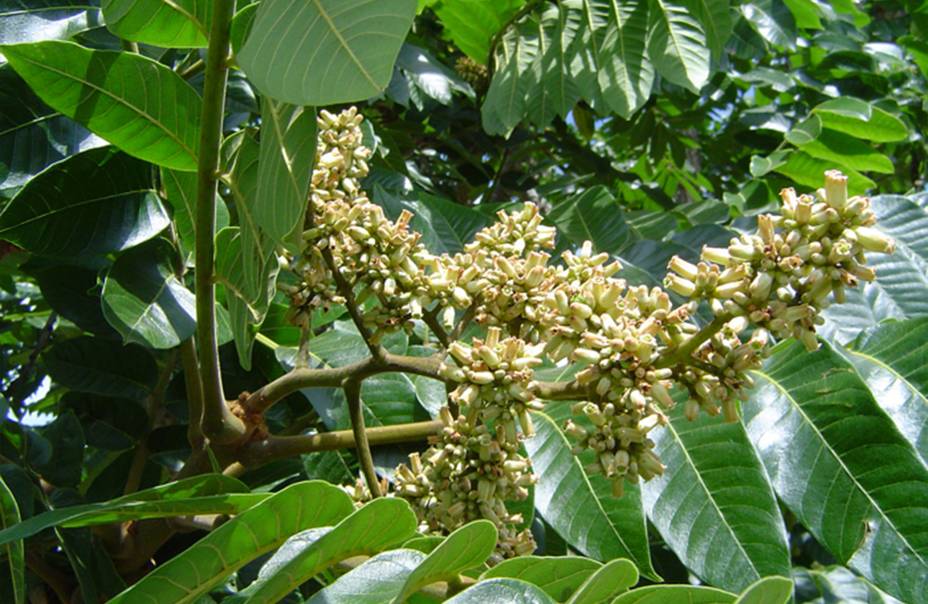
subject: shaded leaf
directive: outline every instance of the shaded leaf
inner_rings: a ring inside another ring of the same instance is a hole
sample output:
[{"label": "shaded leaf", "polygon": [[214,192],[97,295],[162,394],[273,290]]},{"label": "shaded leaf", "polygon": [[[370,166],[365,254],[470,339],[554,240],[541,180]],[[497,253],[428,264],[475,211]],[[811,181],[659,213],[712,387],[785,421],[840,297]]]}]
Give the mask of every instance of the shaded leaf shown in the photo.
[{"label": "shaded leaf", "polygon": [[[195,251],[195,230],[197,174],[192,172],[184,172],[160,168],[160,180],[164,189],[166,199],[172,210],[172,218],[177,232],[180,248],[185,264],[189,266],[193,266]],[[228,208],[222,198],[217,195],[216,200],[216,217],[215,226],[216,232],[230,225],[230,217]]]},{"label": "shaded leaf", "polygon": [[57,383],[76,391],[115,397],[123,397],[140,400],[149,395],[157,379],[157,367],[150,353],[142,347],[132,344],[124,346],[107,340],[85,336],[59,342],[44,353],[43,358],[49,374]]},{"label": "shaded leaf", "polygon": [[0,44],[31,42],[56,39],[66,39],[100,24],[99,8],[84,0],[9,0],[0,4]]},{"label": "shaded leaf", "polygon": [[624,213],[610,192],[604,186],[596,186],[566,201],[560,203],[548,214],[547,219],[557,227],[560,233],[567,237],[574,245],[580,245],[587,240],[592,241],[595,251],[618,254],[637,238],[625,219]]},{"label": "shaded leaf", "polygon": [[209,0],[174,0],[167,2],[152,0],[103,0],[101,6],[107,27],[117,35],[124,39],[167,48],[182,48],[207,47],[212,4]]},{"label": "shaded leaf", "polygon": [[787,604],[792,600],[793,584],[791,580],[785,577],[775,576],[770,576],[759,580],[753,584],[742,593],[735,602],[738,604]]},{"label": "shaded leaf", "polygon": [[[3,549],[9,570],[10,582],[10,593],[13,599],[13,604],[25,604],[26,600],[25,567],[25,557],[23,541],[18,539],[8,541],[4,544]],[[20,523],[21,519],[18,505],[12,493],[0,475],[0,527],[5,530]]]},{"label": "shaded leaf", "polygon": [[648,55],[656,70],[662,77],[673,83],[697,92],[708,81],[709,69],[709,55],[704,32],[701,25],[690,14],[686,7],[666,0],[651,0],[651,20],[648,41]]},{"label": "shaded leaf", "polygon": [[448,35],[461,51],[478,63],[487,64],[490,49],[491,39],[511,18],[526,0],[500,0],[488,3],[481,0],[443,0],[432,7]]}]

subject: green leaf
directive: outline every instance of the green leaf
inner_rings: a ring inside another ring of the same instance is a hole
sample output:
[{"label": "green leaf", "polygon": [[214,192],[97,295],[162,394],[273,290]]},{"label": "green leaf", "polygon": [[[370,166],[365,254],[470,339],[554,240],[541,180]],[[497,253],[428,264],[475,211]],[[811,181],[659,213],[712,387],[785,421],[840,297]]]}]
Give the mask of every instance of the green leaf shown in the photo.
[{"label": "green leaf", "polygon": [[903,319],[928,315],[928,298],[923,294],[928,286],[928,212],[909,198],[889,195],[872,198],[872,206],[877,218],[878,228],[894,238],[897,249],[893,255],[869,254],[868,262],[877,272],[877,280],[857,288],[847,288],[845,304],[829,306],[823,313],[827,320],[822,332],[842,343],[852,340],[863,330],[887,318]]},{"label": "green leaf", "polygon": [[425,586],[435,582],[456,579],[461,572],[481,565],[493,552],[496,546],[498,534],[495,526],[489,520],[478,520],[469,523],[452,532],[445,540],[429,553],[425,560],[408,576],[401,592],[393,601],[397,603],[402,602]]},{"label": "green leaf", "polygon": [[840,132],[826,128],[815,139],[799,145],[803,151],[814,157],[831,161],[840,168],[891,174],[895,171],[892,161],[886,156],[873,150],[871,146],[856,137]]},{"label": "green leaf", "polygon": [[317,0],[295,3],[285,0],[266,0],[259,5],[252,29],[238,57],[238,61],[256,88],[265,94],[285,103],[320,106],[365,100],[381,93],[389,83],[400,47],[412,23],[416,7],[416,0]]},{"label": "green leaf", "polygon": [[181,604],[194,602],[225,578],[248,562],[279,547],[289,536],[310,528],[333,525],[353,511],[352,501],[341,489],[320,481],[309,481],[291,485],[222,525],[175,557],[160,566],[110,601],[110,604],[129,603],[143,601],[168,604]]},{"label": "green leaf", "polygon": [[483,129],[490,134],[507,136],[523,118],[527,105],[527,96],[531,89],[529,78],[525,78],[523,74],[527,73],[539,52],[539,44],[536,36],[532,35],[530,20],[522,20],[505,31],[496,48],[493,58],[495,69],[481,109],[481,117]]},{"label": "green leaf", "polygon": [[[543,518],[576,550],[595,559],[604,561],[619,558],[630,558],[644,575],[655,580],[659,579],[651,566],[644,516],[637,490],[629,488],[622,498],[610,497],[611,491],[610,483],[601,477],[588,477],[582,467],[581,462],[571,451],[571,445],[550,415],[542,413],[532,413],[537,435],[524,442],[537,478],[535,489],[535,506]],[[548,402],[548,413],[569,414],[569,404],[556,405]]]},{"label": "green leaf", "polygon": [[580,91],[570,73],[573,50],[571,46],[578,37],[581,24],[581,15],[579,11],[569,9],[563,5],[553,5],[543,12],[537,24],[537,36],[539,43],[539,51],[532,66],[531,75],[533,86],[527,97],[526,114],[536,126],[545,127],[556,115],[565,119],[580,98]]},{"label": "green leaf", "polygon": [[400,549],[379,553],[339,578],[335,582],[315,593],[306,604],[387,604],[400,593],[407,577],[426,557],[422,552],[406,549]]},{"label": "green leaf", "polygon": [[795,49],[798,35],[793,17],[785,3],[781,0],[759,0],[741,5],[741,11],[748,23],[768,42],[774,45],[779,46],[791,51]]},{"label": "green leaf", "polygon": [[99,9],[85,0],[9,0],[0,4],[0,44],[5,44],[69,38],[79,33],[100,25]]},{"label": "green leaf", "polygon": [[32,177],[50,165],[72,154],[107,144],[103,140],[89,132],[85,128],[48,107],[38,99],[26,84],[11,67],[4,65],[0,67],[0,107],[4,107],[0,115],[0,198],[11,197]]},{"label": "green leaf", "polygon": [[103,0],[101,6],[108,29],[123,39],[168,48],[183,48],[206,47],[208,42],[212,3],[208,0],[173,0],[169,2],[158,0]]},{"label": "green leaf", "polygon": [[484,572],[480,577],[481,581],[493,578],[507,577],[521,580],[540,587],[553,599],[560,602],[566,601],[592,574],[603,566],[599,563],[586,557],[574,556],[549,557],[545,556],[523,556],[506,560]]},{"label": "green leaf", "polygon": [[744,411],[748,433],[760,453],[777,493],[804,526],[840,561],[849,565],[894,596],[913,602],[928,592],[928,534],[923,530],[928,511],[928,470],[882,410],[855,370],[826,343],[818,352],[805,353],[799,343],[783,343],[756,375],[759,386]]},{"label": "green leaf", "polygon": [[887,322],[863,332],[843,353],[853,364],[872,392],[881,394],[878,400],[882,409],[894,422],[899,431],[913,447],[924,465],[928,468],[928,365],[924,361],[928,352],[928,318],[896,322]]},{"label": "green leaf", "polygon": [[804,120],[792,128],[784,137],[787,141],[799,147],[816,140],[822,132],[822,121],[817,115],[813,115],[809,118]]},{"label": "green leaf", "polygon": [[557,227],[560,233],[567,237],[573,244],[580,245],[587,240],[591,241],[596,251],[618,254],[637,238],[625,219],[624,213],[610,192],[603,186],[598,185],[566,201],[558,203],[546,218]]},{"label": "green leaf", "polygon": [[295,244],[303,241],[297,236],[297,241],[289,241],[296,228],[302,227],[307,206],[307,194],[316,152],[316,116],[314,110],[278,102],[265,96],[262,100],[262,120],[257,181],[257,202],[254,206],[254,218],[258,227],[274,241],[281,244],[290,244],[291,251],[298,252],[300,248]]},{"label": "green leaf", "polygon": [[538,587],[517,579],[499,578],[480,582],[446,601],[447,604],[484,604],[490,602],[505,602],[509,604],[555,604],[554,600]]},{"label": "green leaf", "polygon": [[793,584],[791,580],[785,577],[775,576],[770,576],[759,580],[754,583],[742,593],[735,602],[738,604],[787,604],[791,601],[793,592]]},{"label": "green leaf", "polygon": [[416,533],[417,524],[416,517],[405,500],[394,498],[378,498],[366,504],[323,535],[309,535],[313,530],[292,536],[263,567],[257,580],[246,590],[249,603],[277,602],[303,583],[339,561],[359,555],[372,555],[401,543]]},{"label": "green leaf", "polygon": [[[192,266],[194,261],[195,249],[195,232],[197,173],[160,168],[161,181],[167,202],[172,207],[172,216],[185,265]],[[216,232],[230,225],[230,218],[229,211],[224,201],[217,194],[216,201]]]},{"label": "green leaf", "polygon": [[[24,547],[22,539],[14,539],[5,542],[3,546],[10,577],[10,592],[13,596],[13,604],[25,604],[26,600],[25,567],[25,561]],[[0,526],[3,530],[0,534],[13,526],[17,526],[21,520],[19,509],[16,500],[0,475]]]},{"label": "green leaf", "polygon": [[32,44],[3,45],[0,49],[12,66],[45,103],[78,122],[127,153],[144,160],[173,169],[188,171],[196,171],[200,113],[200,99],[194,89],[169,68],[139,54],[88,49],[70,42],[51,41]]},{"label": "green leaf", "polygon": [[879,107],[852,97],[843,97],[827,101],[816,106],[812,111],[819,116],[826,127],[842,132],[867,141],[876,142],[891,142],[902,141],[908,138],[909,133],[905,123],[895,116]]},{"label": "green leaf", "polygon": [[175,275],[176,252],[166,240],[159,238],[121,254],[107,273],[102,292],[103,311],[108,321],[122,336],[125,342],[146,345],[156,349],[171,349],[193,335],[196,324],[196,313],[194,296]]},{"label": "green leaf", "polygon": [[105,147],[82,152],[51,166],[30,181],[4,209],[0,217],[0,238],[6,239],[35,254],[55,257],[66,261],[99,262],[100,255],[129,248],[154,237],[168,225],[169,219],[152,187],[149,168],[143,163]]},{"label": "green leaf", "polygon": [[157,380],[157,367],[150,353],[142,347],[132,344],[124,346],[108,340],[86,336],[58,342],[44,353],[43,357],[48,373],[58,384],[80,392],[141,400],[150,394]]},{"label": "green leaf", "polygon": [[401,198],[389,193],[379,186],[374,187],[374,201],[383,206],[392,219],[397,219],[402,209],[407,209],[415,215],[410,223],[410,229],[422,233],[422,242],[432,253],[447,253],[452,254],[464,251],[465,245],[471,241],[475,233],[489,224],[490,220],[482,213],[467,206],[456,203],[443,198],[419,192],[413,199]]},{"label": "green leaf", "polygon": [[444,105],[451,105],[453,100],[453,92],[459,92],[473,99],[474,93],[472,88],[454,72],[449,69],[425,49],[409,43],[404,43],[398,56],[396,65],[407,77],[412,84],[425,95]]},{"label": "green leaf", "polygon": [[41,430],[41,434],[51,447],[51,454],[40,463],[33,464],[38,474],[42,476],[45,481],[53,485],[64,487],[75,487],[80,482],[86,441],[81,423],[72,411],[67,411],[58,415],[53,422]]},{"label": "green leaf", "polygon": [[665,474],[642,484],[642,497],[648,516],[668,545],[689,569],[709,584],[739,592],[755,580],[770,574],[789,574],[790,556],[783,522],[774,493],[743,426],[739,423],[724,423],[717,418],[703,415],[691,423],[683,415],[683,405],[679,404],[669,413],[671,420],[665,427],[653,430],[650,435],[656,444],[655,452],[666,466]]},{"label": "green leaf", "polygon": [[[824,172],[833,168],[835,163],[815,158],[801,151],[797,151],[789,154],[785,163],[773,169],[777,172],[783,174],[800,185],[812,188],[819,188],[823,181]],[[852,169],[846,167],[844,171],[848,178],[848,188],[851,195],[864,194],[867,190],[876,186],[872,180]]]},{"label": "green leaf", "polygon": [[71,506],[48,511],[0,531],[0,544],[6,544],[29,537],[49,528],[58,527],[81,527],[147,518],[214,513],[238,513],[267,498],[268,494],[248,493],[245,485],[238,480],[219,474],[207,474],[168,483],[105,502]]},{"label": "green leaf", "polygon": [[612,604],[673,604],[684,601],[688,604],[729,604],[735,601],[736,595],[712,587],[673,585],[653,585],[632,590],[621,595],[614,600]]},{"label": "green leaf", "polygon": [[697,93],[707,81],[709,74],[709,50],[706,46],[706,37],[701,25],[690,14],[686,7],[666,0],[651,0],[651,20],[648,41],[648,55],[656,70],[661,76],[670,82],[689,89]]},{"label": "green leaf", "polygon": [[756,178],[760,178],[784,164],[789,152],[786,150],[782,150],[771,153],[768,157],[764,157],[753,155],[750,162],[750,171],[752,176]]},{"label": "green leaf", "polygon": [[609,562],[590,576],[569,600],[567,604],[608,604],[617,596],[636,584],[639,578],[639,574],[635,565],[631,561],[624,559],[619,559]]},{"label": "green leaf", "polygon": [[868,604],[901,604],[899,600],[889,596],[858,575],[843,567],[834,566],[820,570],[795,569],[793,575],[796,582],[796,592],[803,595],[804,599],[813,595],[822,597],[821,602],[864,602]]},{"label": "green leaf", "polygon": [[686,4],[702,27],[706,37],[707,45],[712,52],[713,59],[717,61],[721,59],[725,45],[731,35],[733,27],[728,0],[687,0]]},{"label": "green leaf", "polygon": [[525,0],[496,0],[492,3],[481,0],[443,0],[432,7],[447,34],[460,50],[479,64],[487,64],[492,38],[515,14],[525,2]]},{"label": "green leaf", "polygon": [[644,104],[650,95],[654,79],[654,68],[647,56],[646,44],[648,28],[649,2],[615,2],[611,0],[584,0],[582,9],[584,26],[576,51],[582,59],[580,68],[575,76],[585,98],[602,112],[607,108],[627,119]]}]

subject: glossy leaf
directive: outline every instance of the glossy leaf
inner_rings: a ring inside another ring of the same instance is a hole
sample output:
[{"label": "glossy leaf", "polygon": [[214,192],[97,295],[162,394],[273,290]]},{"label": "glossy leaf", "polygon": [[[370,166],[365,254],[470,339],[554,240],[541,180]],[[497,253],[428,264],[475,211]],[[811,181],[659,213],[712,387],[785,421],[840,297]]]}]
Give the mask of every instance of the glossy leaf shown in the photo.
[{"label": "glossy leaf", "polygon": [[556,604],[542,589],[518,579],[498,578],[480,582],[446,601],[449,604],[484,604],[488,602],[504,602],[512,604]]},{"label": "glossy leaf", "polygon": [[618,596],[611,604],[671,604],[684,601],[690,604],[729,604],[735,601],[736,595],[712,587],[681,585],[653,585],[632,590]]},{"label": "glossy leaf", "polygon": [[741,10],[747,22],[769,43],[791,50],[795,48],[797,34],[793,17],[786,5],[780,0],[759,0],[742,4]]},{"label": "glossy leaf", "polygon": [[280,546],[289,536],[306,529],[334,524],[351,513],[353,509],[351,499],[337,487],[318,481],[295,483],[222,525],[175,557],[160,566],[109,602],[113,604],[146,601],[169,604],[182,604],[196,601],[227,576],[251,560]]},{"label": "glossy leaf", "polygon": [[568,604],[607,604],[620,594],[626,591],[638,582],[639,574],[636,567],[630,560],[618,559],[609,562],[592,574],[579,588],[568,601]]},{"label": "glossy leaf", "polygon": [[400,47],[412,23],[416,6],[415,0],[385,0],[378,2],[363,0],[314,0],[310,2],[293,3],[286,0],[267,0],[259,5],[251,31],[238,57],[238,61],[257,89],[277,100],[296,105],[312,105],[319,106],[363,100],[380,94],[389,83]]},{"label": "glossy leaf", "polygon": [[702,27],[705,33],[707,45],[712,52],[713,60],[719,60],[723,53],[724,47],[732,32],[733,25],[729,8],[729,2],[725,0],[688,0],[686,4]]},{"label": "glossy leaf", "polygon": [[167,2],[156,0],[103,0],[101,6],[107,27],[117,35],[124,39],[167,48],[182,48],[207,47],[212,4],[209,0],[174,0]]},{"label": "glossy leaf", "polygon": [[399,594],[407,577],[425,558],[425,554],[418,551],[407,549],[398,549],[377,554],[356,568],[341,576],[336,581],[317,592],[308,600],[306,604],[387,604]]},{"label": "glossy leaf", "polygon": [[843,97],[824,102],[814,107],[813,112],[819,116],[826,127],[848,134],[867,141],[878,142],[892,142],[904,140],[908,137],[908,128],[900,119],[881,108],[852,97]]},{"label": "glossy leaf", "polygon": [[770,576],[759,580],[753,584],[742,593],[735,602],[738,604],[787,604],[791,601],[793,593],[793,584],[791,580],[785,577],[774,576]]},{"label": "glossy leaf", "polygon": [[496,528],[489,520],[476,520],[461,527],[453,532],[433,550],[428,555],[424,561],[408,576],[400,593],[393,602],[397,603],[402,602],[425,586],[435,582],[454,579],[464,571],[481,565],[494,551],[498,537]]},{"label": "glossy leaf", "polygon": [[[22,539],[12,539],[2,544],[10,579],[10,589],[13,599],[13,604],[25,604],[26,600],[25,565],[25,553]],[[21,520],[19,509],[16,500],[0,475],[0,520],[1,534],[11,527],[19,524]]]},{"label": "glossy leaf", "polygon": [[877,403],[867,386],[850,365],[826,344],[816,353],[804,353],[798,343],[783,343],[756,376],[759,385],[750,404],[744,406],[746,427],[778,494],[803,525],[842,562],[846,562],[889,593],[904,600],[913,600],[928,592],[928,533],[922,531],[928,512],[928,470]]},{"label": "glossy leaf", "polygon": [[913,447],[924,465],[928,466],[928,362],[928,319],[917,319],[900,322],[889,322],[864,331],[844,352],[846,358],[851,361],[872,392],[878,394],[877,401],[882,409],[894,422],[899,431]]},{"label": "glossy leaf", "polygon": [[840,168],[891,174],[895,171],[893,164],[888,157],[872,149],[870,145],[855,137],[826,127],[815,139],[800,145],[803,151],[814,157],[832,162]]},{"label": "glossy leaf", "polygon": [[134,344],[124,346],[111,341],[85,336],[59,342],[44,353],[44,361],[49,374],[57,383],[76,391],[115,397],[123,397],[139,400],[144,399],[154,387],[157,377],[157,367],[154,360],[147,350]]},{"label": "glossy leaf", "polygon": [[166,240],[156,239],[151,242],[123,253],[111,267],[104,282],[102,297],[104,314],[111,325],[119,331],[125,342],[142,344],[158,349],[172,348],[193,335],[196,324],[195,300],[193,295],[176,276],[177,253]]},{"label": "glossy leaf", "polygon": [[895,239],[897,249],[893,255],[868,254],[868,263],[877,271],[877,280],[853,289],[847,288],[846,303],[829,307],[823,314],[828,321],[823,328],[824,333],[842,343],[850,341],[862,331],[885,319],[892,318],[898,319],[928,316],[928,297],[923,295],[928,283],[928,210],[915,203],[913,199],[890,195],[872,198],[872,206],[878,220],[878,228]]},{"label": "glossy leaf", "polygon": [[59,508],[34,516],[11,528],[7,527],[0,531],[0,544],[5,544],[32,536],[46,529],[56,527],[72,528],[147,518],[214,513],[236,514],[267,498],[267,494],[247,493],[247,487],[238,480],[219,474],[208,474],[168,483],[105,502],[77,505]]},{"label": "glossy leaf", "polygon": [[84,0],[8,0],[0,3],[0,44],[31,42],[56,39],[66,39],[100,24],[99,9]]},{"label": "glossy leaf", "polygon": [[288,105],[266,97],[262,101],[262,120],[257,181],[257,202],[254,206],[254,217],[258,227],[272,240],[281,244],[288,244],[292,251],[299,251],[294,241],[290,240],[298,227],[302,227],[307,206],[307,193],[316,153],[316,114],[312,109]]},{"label": "glossy leaf", "polygon": [[523,442],[532,462],[533,471],[538,479],[535,486],[535,506],[543,518],[576,550],[595,559],[605,561],[617,558],[627,558],[633,561],[644,575],[654,579],[658,578],[651,565],[641,501],[630,488],[622,498],[606,498],[612,491],[605,479],[595,488],[584,471],[580,461],[571,451],[571,445],[552,417],[543,413],[532,413],[537,435]]},{"label": "glossy leaf", "polygon": [[70,42],[51,41],[38,43],[0,46],[0,50],[12,66],[45,103],[78,122],[130,155],[169,168],[187,171],[196,171],[200,113],[200,99],[196,92],[172,70],[151,59],[138,54],[89,49]]},{"label": "glossy leaf", "polygon": [[[783,174],[796,183],[805,187],[816,188],[821,186],[823,175],[826,170],[833,169],[833,162],[815,158],[801,151],[790,153],[785,163],[774,168],[776,172]],[[874,187],[875,183],[869,178],[846,166],[844,171],[848,178],[848,190],[851,195],[862,194]]]},{"label": "glossy leaf", "polygon": [[581,245],[586,239],[593,243],[595,251],[618,254],[635,239],[635,233],[626,221],[623,211],[614,198],[605,187],[596,186],[579,195],[556,206],[546,218],[555,225],[561,233],[575,245]]},{"label": "glossy leaf", "polygon": [[653,430],[650,435],[656,444],[655,452],[666,466],[664,474],[642,484],[642,498],[649,517],[667,544],[688,567],[709,584],[738,592],[763,576],[789,573],[790,557],[783,522],[774,493],[767,479],[763,465],[753,449],[741,423],[724,423],[720,418],[703,415],[691,423],[684,417],[682,401],[669,413],[671,420],[667,426]]},{"label": "glossy leaf", "polygon": [[480,576],[480,580],[505,577],[518,579],[537,586],[544,590],[550,597],[559,602],[566,601],[593,573],[602,568],[601,564],[588,558],[577,556],[523,556],[505,560],[486,571]]},{"label": "glossy leaf", "polygon": [[256,582],[247,589],[249,602],[257,603],[278,601],[307,580],[339,561],[359,555],[372,555],[403,542],[415,534],[417,523],[415,515],[405,500],[394,498],[378,498],[366,504],[321,536],[300,533],[290,538],[264,566]]},{"label": "glossy leaf", "polygon": [[0,237],[11,241],[35,254],[50,256],[72,262],[99,262],[99,255],[129,248],[154,237],[168,225],[169,219],[152,187],[149,168],[142,162],[105,147],[80,153],[51,166],[30,181],[6,207],[0,216]]},{"label": "glossy leaf", "polygon": [[667,80],[696,92],[707,82],[709,74],[709,55],[704,32],[701,25],[690,14],[685,6],[665,0],[652,0],[651,5],[651,23],[648,41],[648,55],[658,73]]},{"label": "glossy leaf", "polygon": [[500,0],[489,3],[478,0],[443,0],[433,8],[449,36],[459,49],[476,62],[482,64],[487,64],[492,38],[524,4],[525,0]]}]

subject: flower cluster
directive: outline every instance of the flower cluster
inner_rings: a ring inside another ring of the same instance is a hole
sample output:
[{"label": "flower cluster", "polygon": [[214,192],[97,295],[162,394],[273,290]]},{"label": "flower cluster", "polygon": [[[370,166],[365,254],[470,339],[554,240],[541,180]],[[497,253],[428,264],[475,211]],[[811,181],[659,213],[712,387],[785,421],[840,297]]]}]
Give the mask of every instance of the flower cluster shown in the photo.
[{"label": "flower cluster", "polygon": [[[527,203],[518,210],[498,213],[498,222],[479,231],[459,254],[430,255],[409,227],[412,215],[405,211],[394,222],[360,190],[360,179],[367,175],[369,151],[361,144],[360,116],[351,109],[338,115],[320,112],[320,137],[302,253],[290,264],[302,281],[292,292],[294,317],[300,323],[316,305],[351,303],[375,339],[391,329],[411,328],[416,319],[441,317],[453,339],[442,351],[446,355],[438,373],[449,389],[449,406],[441,410],[445,429],[422,456],[415,455],[395,473],[396,494],[412,501],[425,530],[446,533],[475,518],[489,518],[500,528],[499,556],[531,552],[531,534],[518,528],[522,518],[507,511],[506,503],[524,498],[533,480],[528,460],[519,454],[519,442],[534,433],[530,412],[541,410],[543,394],[557,390],[536,382],[536,367],[559,365],[572,379],[558,398],[575,400],[565,430],[575,441],[574,452],[594,451],[596,460],[586,468],[611,480],[615,494],[622,495],[625,483],[646,480],[664,471],[648,433],[667,422],[666,410],[679,398],[690,420],[702,411],[734,420],[752,382],[748,371],[759,367],[771,338],[795,337],[814,349],[821,310],[833,300],[842,302],[845,289],[876,276],[866,264],[865,252],[892,252],[893,242],[873,228],[875,218],[865,197],[848,198],[846,177],[828,171],[825,186],[815,197],[784,189],[782,215],[760,215],[756,233],[740,235],[726,248],[705,247],[696,264],[674,256],[664,286],[687,300],[680,306],[660,287],[632,286],[620,277],[621,265],[587,243],[553,261],[555,229],[544,225],[538,207]],[[472,318],[486,331],[466,344],[457,337]],[[704,305],[715,319],[699,326],[694,315]]]},{"label": "flower cluster", "polygon": [[421,521],[423,530],[442,533],[451,531],[475,519],[486,518],[497,524],[499,532],[497,559],[528,554],[536,549],[530,530],[517,528],[525,521],[521,515],[507,511],[506,502],[524,501],[534,480],[528,460],[518,452],[519,443],[501,423],[493,430],[485,423],[472,423],[462,414],[455,420],[446,406],[440,413],[444,426],[441,434],[433,439],[432,446],[420,457],[418,453],[410,454],[410,465],[400,465],[395,473],[396,493],[411,502]]}]

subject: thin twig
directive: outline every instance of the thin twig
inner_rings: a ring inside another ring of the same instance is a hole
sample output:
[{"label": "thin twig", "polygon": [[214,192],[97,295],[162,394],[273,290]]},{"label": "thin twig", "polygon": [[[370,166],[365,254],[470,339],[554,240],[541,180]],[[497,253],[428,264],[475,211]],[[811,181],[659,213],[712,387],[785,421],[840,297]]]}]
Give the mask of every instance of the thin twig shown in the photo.
[{"label": "thin twig", "polygon": [[344,384],[344,390],[347,402],[359,462],[370,492],[374,498],[382,496],[374,466],[367,434],[360,395],[362,380],[349,378]]},{"label": "thin twig", "polygon": [[320,251],[332,275],[338,289],[339,293],[345,300],[345,305],[351,318],[368,348],[374,358],[379,358],[383,356],[384,352],[381,346],[373,341],[373,337],[370,331],[364,323],[359,307],[354,296],[352,287],[338,270],[331,252],[327,247]]},{"label": "thin twig", "polygon": [[178,357],[178,350],[174,349],[169,353],[164,366],[159,375],[156,385],[148,397],[147,406],[147,423],[144,435],[140,438],[135,450],[127,476],[123,494],[127,495],[138,490],[149,455],[148,438],[155,426],[164,401],[164,397],[174,371]]},{"label": "thin twig", "polygon": [[437,312],[441,310],[441,306],[436,306],[434,310],[423,312],[423,320],[439,341],[443,348],[447,349],[451,341],[448,335],[437,319]]}]

